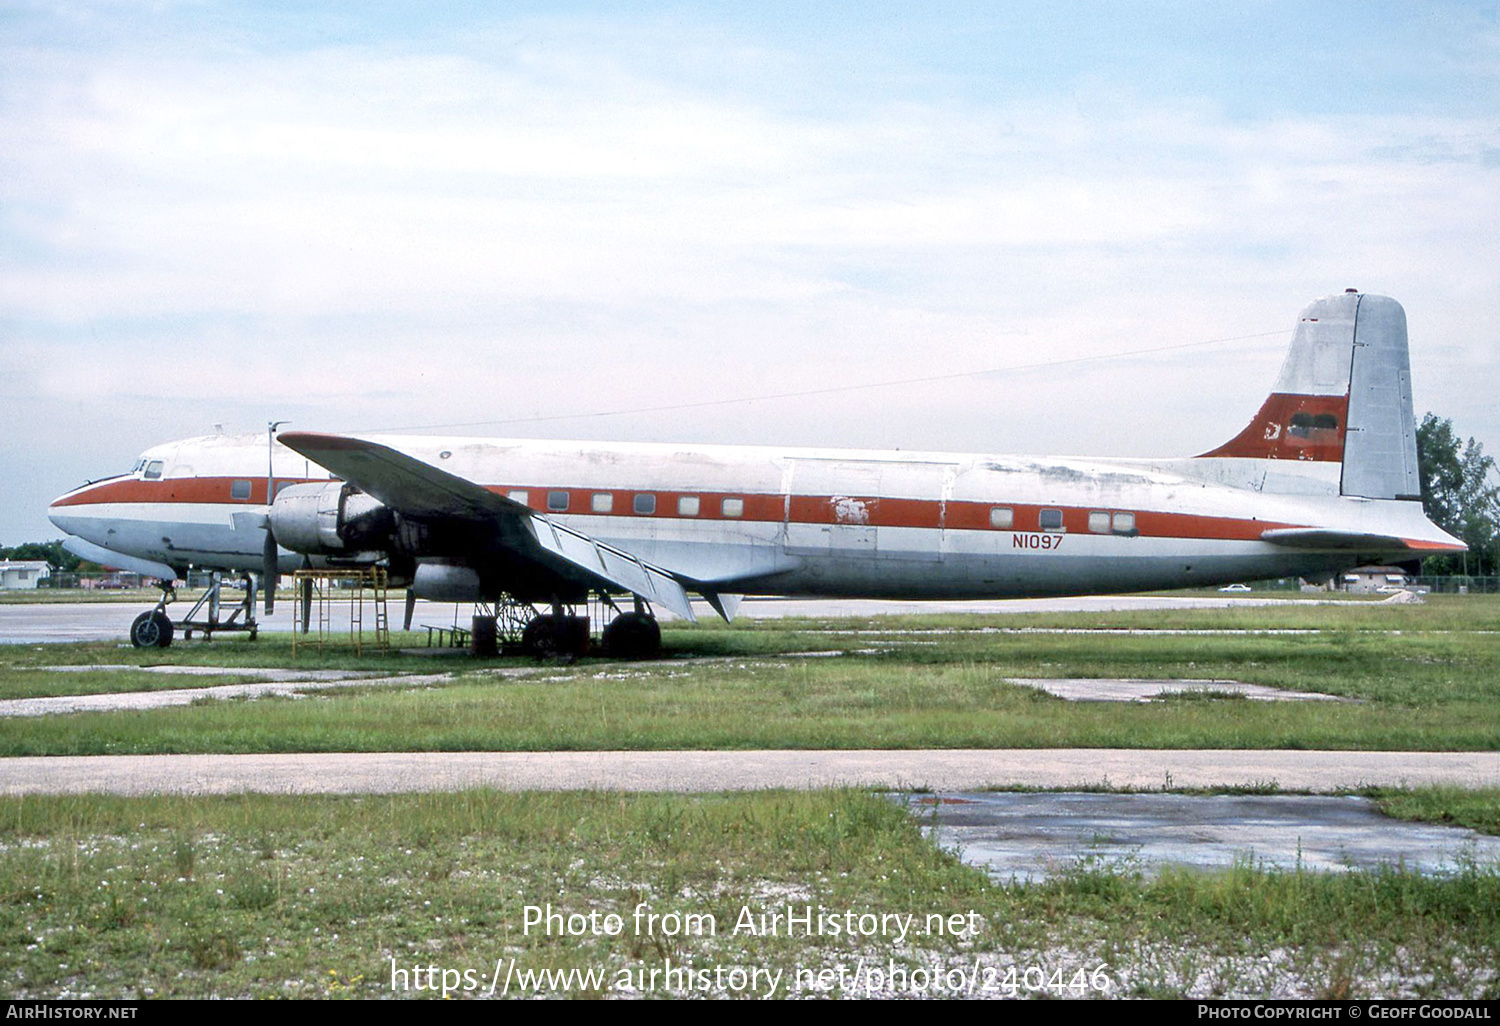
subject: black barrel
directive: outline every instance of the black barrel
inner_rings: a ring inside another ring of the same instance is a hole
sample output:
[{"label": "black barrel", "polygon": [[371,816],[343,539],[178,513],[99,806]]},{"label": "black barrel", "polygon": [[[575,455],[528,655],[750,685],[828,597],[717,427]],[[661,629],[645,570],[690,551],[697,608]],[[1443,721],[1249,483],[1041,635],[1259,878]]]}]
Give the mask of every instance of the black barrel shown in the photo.
[{"label": "black barrel", "polygon": [[472,617],[470,640],[470,654],[475,657],[492,658],[499,655],[496,616],[477,616]]}]

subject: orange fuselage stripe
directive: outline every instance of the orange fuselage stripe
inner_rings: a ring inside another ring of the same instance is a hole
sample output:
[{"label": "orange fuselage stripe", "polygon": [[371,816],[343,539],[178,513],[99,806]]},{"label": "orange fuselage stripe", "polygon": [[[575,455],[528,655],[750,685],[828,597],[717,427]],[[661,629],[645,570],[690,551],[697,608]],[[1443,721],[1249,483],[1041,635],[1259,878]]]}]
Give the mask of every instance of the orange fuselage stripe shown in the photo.
[{"label": "orange fuselage stripe", "polygon": [[[1136,532],[1144,537],[1257,541],[1265,530],[1300,526],[1272,521],[1180,513],[1026,503],[947,501],[885,497],[787,495],[698,491],[660,491],[503,485],[485,486],[500,496],[525,490],[529,508],[540,513],[728,522],[741,521],[825,525],[1024,532],[1040,532],[1039,517],[1041,509],[1059,509],[1065,533],[1106,536],[1113,532],[1089,532],[1090,512],[1134,512]],[[248,498],[232,499],[232,484],[246,479],[197,477],[150,481],[133,478],[104,482],[56,501],[54,507],[76,507],[106,504],[215,504],[233,508],[265,505],[266,480],[251,480]],[[633,513],[633,499],[636,494],[653,494],[657,497],[655,514]],[[1014,512],[1011,527],[995,529],[991,524],[991,509],[1008,508]],[[698,515],[679,515],[678,500],[686,495],[699,498]],[[568,509],[549,509],[548,492],[567,491]],[[592,495],[611,494],[612,510],[598,513],[592,509]],[[742,516],[723,515],[723,499],[743,500]],[[277,478],[277,485],[327,482]]]}]

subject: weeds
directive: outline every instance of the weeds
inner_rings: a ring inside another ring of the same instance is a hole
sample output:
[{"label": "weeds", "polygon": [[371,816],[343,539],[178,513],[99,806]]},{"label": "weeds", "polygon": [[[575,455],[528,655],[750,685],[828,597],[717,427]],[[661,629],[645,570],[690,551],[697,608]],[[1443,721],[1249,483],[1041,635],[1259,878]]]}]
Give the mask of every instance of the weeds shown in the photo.
[{"label": "weeds", "polygon": [[[783,969],[896,962],[912,966],[1047,967],[1110,967],[1112,993],[1148,996],[1481,996],[1494,990],[1500,955],[1500,870],[1472,863],[1450,878],[1424,878],[1398,869],[1340,874],[1271,871],[1244,861],[1225,873],[1147,872],[1129,861],[1082,860],[1051,880],[999,885],[923,840],[921,818],[883,797],[848,791],[725,795],[507,794],[479,791],[361,798],[67,798],[0,801],[0,997],[44,997],[87,990],[96,996],[390,996],[390,967],[434,964],[492,972],[495,958],[554,968],[743,964]],[[741,910],[785,914],[788,909],[978,917],[978,936],[889,937],[734,933]],[[559,936],[521,929],[526,904],[549,905],[564,914],[615,913],[628,923],[635,911],[714,917],[718,930],[696,934],[649,931]],[[193,877],[163,876],[185,839],[192,839]],[[274,836],[275,859],[260,857]]]}]

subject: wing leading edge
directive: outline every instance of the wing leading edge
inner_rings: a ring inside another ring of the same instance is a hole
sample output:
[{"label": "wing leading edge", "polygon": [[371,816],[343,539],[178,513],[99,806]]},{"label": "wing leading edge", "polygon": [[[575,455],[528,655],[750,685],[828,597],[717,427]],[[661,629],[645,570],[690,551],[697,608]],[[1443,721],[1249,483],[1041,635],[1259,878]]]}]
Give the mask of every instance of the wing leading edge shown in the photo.
[{"label": "wing leading edge", "polygon": [[447,520],[492,524],[501,542],[514,556],[553,571],[582,572],[602,587],[631,592],[690,621],[696,620],[686,591],[676,575],[616,547],[598,541],[466,479],[446,472],[382,444],[345,436],[290,431],[277,439],[396,511],[419,520]]}]

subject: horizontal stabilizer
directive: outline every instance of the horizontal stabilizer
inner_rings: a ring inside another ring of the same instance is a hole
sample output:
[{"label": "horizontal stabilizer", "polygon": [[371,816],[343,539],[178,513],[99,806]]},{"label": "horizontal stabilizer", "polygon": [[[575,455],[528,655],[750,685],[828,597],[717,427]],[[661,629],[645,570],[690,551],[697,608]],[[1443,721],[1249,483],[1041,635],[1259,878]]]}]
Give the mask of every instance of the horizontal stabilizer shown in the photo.
[{"label": "horizontal stabilizer", "polygon": [[1314,528],[1287,528],[1264,531],[1261,536],[1264,541],[1291,548],[1323,550],[1395,551],[1421,548],[1404,539],[1392,536],[1367,533],[1345,532]]}]

